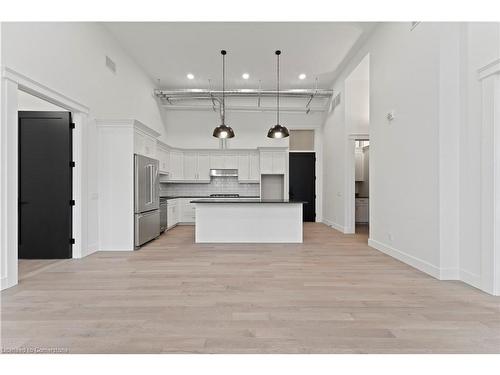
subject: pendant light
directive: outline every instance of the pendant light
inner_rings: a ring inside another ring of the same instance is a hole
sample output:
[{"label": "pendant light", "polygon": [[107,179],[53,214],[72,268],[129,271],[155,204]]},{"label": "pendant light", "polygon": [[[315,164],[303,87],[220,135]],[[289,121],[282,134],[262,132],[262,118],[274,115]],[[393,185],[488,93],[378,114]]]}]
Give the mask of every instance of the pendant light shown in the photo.
[{"label": "pendant light", "polygon": [[289,136],[289,132],[286,127],[279,124],[279,107],[280,101],[279,103],[280,78],[279,71],[280,65],[279,58],[282,51],[278,50],[275,53],[277,57],[277,118],[276,125],[270,128],[268,132],[267,137],[272,138],[285,138]]},{"label": "pendant light", "polygon": [[234,137],[234,133],[233,129],[225,124],[225,56],[227,52],[224,50],[221,51],[222,59],[223,72],[222,81],[223,85],[222,86],[222,95],[221,112],[220,110],[221,118],[221,124],[214,129],[213,134],[214,137],[222,139],[232,138]]}]

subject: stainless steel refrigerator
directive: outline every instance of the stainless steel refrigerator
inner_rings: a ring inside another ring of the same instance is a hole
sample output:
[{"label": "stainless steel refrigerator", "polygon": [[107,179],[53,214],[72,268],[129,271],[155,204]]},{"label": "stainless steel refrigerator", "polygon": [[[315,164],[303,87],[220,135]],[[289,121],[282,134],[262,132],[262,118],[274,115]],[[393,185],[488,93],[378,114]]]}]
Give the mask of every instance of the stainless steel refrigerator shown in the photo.
[{"label": "stainless steel refrigerator", "polygon": [[159,187],[159,164],[158,160],[136,154],[134,157],[134,225],[135,229],[134,238],[135,247],[137,248],[160,235]]}]

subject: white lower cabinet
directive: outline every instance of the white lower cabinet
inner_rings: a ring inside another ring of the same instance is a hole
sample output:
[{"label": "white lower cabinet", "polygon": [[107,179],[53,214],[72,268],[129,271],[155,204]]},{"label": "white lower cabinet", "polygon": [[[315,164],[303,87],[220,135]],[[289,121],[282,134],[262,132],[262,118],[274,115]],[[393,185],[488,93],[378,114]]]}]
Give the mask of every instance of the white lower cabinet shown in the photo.
[{"label": "white lower cabinet", "polygon": [[192,198],[180,198],[179,200],[180,212],[180,218],[179,222],[183,223],[194,224],[195,220],[195,204],[189,202],[194,199]]},{"label": "white lower cabinet", "polygon": [[173,227],[178,224],[179,220],[179,199],[169,199],[167,202],[167,229],[169,229]]},{"label": "white lower cabinet", "polygon": [[356,198],[355,201],[355,222],[358,223],[368,223],[369,221],[369,199],[367,198]]},{"label": "white lower cabinet", "polygon": [[167,202],[167,230],[179,224],[194,224],[195,220],[195,204],[189,202],[195,198],[177,198],[173,199],[169,199]]}]

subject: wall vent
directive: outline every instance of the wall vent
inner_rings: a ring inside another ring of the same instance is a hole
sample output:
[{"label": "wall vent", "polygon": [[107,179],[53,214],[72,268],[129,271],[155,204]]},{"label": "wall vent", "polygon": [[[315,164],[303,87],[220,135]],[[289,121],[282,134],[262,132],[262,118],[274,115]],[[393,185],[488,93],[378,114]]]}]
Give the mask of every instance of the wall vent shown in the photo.
[{"label": "wall vent", "polygon": [[116,63],[108,56],[106,56],[106,67],[114,73],[116,73]]}]

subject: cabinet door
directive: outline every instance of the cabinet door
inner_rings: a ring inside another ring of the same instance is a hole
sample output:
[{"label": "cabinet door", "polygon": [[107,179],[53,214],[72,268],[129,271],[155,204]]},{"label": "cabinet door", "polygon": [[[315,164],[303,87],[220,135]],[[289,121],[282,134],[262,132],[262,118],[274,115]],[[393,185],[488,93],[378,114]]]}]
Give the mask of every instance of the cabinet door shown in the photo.
[{"label": "cabinet door", "polygon": [[174,207],[173,205],[169,205],[167,208],[167,227],[169,228],[175,225],[174,220]]},{"label": "cabinet door", "polygon": [[168,165],[167,156],[168,158],[167,152],[163,149],[158,148],[157,150],[157,154],[159,162],[159,171],[163,173],[168,173]]},{"label": "cabinet door", "polygon": [[263,174],[272,174],[273,172],[273,156],[272,152],[263,151],[260,155],[260,173]]},{"label": "cabinet door", "polygon": [[210,180],[210,155],[207,153],[200,153],[198,154],[197,165],[197,179],[200,180]]},{"label": "cabinet door", "polygon": [[196,180],[197,178],[197,154],[193,152],[185,152],[184,155],[183,160],[184,172],[183,179],[186,180]]},{"label": "cabinet door", "polygon": [[170,154],[170,159],[171,179],[176,180],[182,180],[183,178],[183,153],[180,151],[171,151]]},{"label": "cabinet door", "polygon": [[260,181],[259,155],[260,154],[254,153],[249,156],[249,180],[256,181]]},{"label": "cabinet door", "polygon": [[211,154],[210,157],[210,168],[213,169],[224,169],[224,155],[219,153],[215,154]]},{"label": "cabinet door", "polygon": [[285,174],[286,172],[286,152],[280,152],[282,151],[278,152],[273,152],[272,155],[272,170],[274,174]]},{"label": "cabinet door", "polygon": [[238,158],[236,154],[225,154],[224,157],[224,168],[227,169],[238,169]]},{"label": "cabinet door", "polygon": [[250,164],[249,155],[247,154],[242,154],[238,155],[238,180],[245,181],[245,180],[249,180],[250,176]]},{"label": "cabinet door", "polygon": [[364,181],[363,161],[363,155],[362,151],[357,151],[356,149],[355,156],[355,181]]}]

